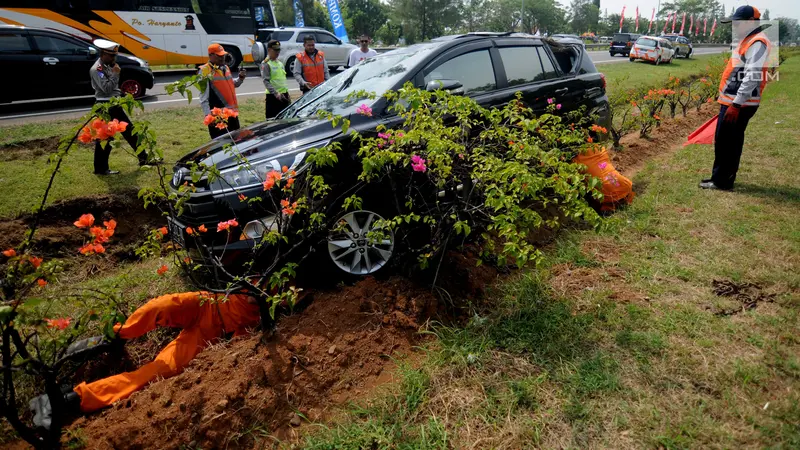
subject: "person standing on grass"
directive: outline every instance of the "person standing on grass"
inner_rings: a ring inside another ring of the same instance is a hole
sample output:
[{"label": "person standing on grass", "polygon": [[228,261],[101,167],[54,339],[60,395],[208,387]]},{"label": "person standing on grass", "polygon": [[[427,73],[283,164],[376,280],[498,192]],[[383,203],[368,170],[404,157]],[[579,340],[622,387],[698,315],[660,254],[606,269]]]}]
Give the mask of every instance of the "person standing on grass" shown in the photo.
[{"label": "person standing on grass", "polygon": [[370,57],[378,55],[375,50],[369,48],[370,38],[365,35],[360,35],[359,40],[360,48],[352,50],[349,57],[348,67],[352,67],[358,64],[362,61]]},{"label": "person standing on grass", "polygon": [[315,38],[311,35],[304,36],[304,52],[296,54],[296,60],[294,64],[293,73],[295,79],[298,83],[302,92],[304,94],[330,78],[329,68],[323,52],[315,49]]},{"label": "person standing on grass", "polygon": [[732,54],[723,73],[719,88],[719,102],[721,106],[715,136],[715,156],[711,178],[702,180],[698,187],[706,189],[731,190],[737,174],[743,149],[745,131],[750,120],[758,110],[767,80],[768,60],[771,44],[763,31],[768,25],[760,25],[758,21],[761,16],[759,10],[751,6],[740,6],[730,18],[722,19],[722,23],[733,23],[733,38],[738,39],[739,44]]},{"label": "person standing on grass", "polygon": [[[100,51],[100,57],[90,69],[90,80],[95,93],[95,103],[105,103],[113,98],[122,96],[119,87],[121,68],[115,61],[120,46],[115,42],[97,38],[93,43]],[[112,121],[116,119],[121,122],[129,123],[122,135],[137,154],[140,167],[148,164],[146,151],[138,151],[138,137],[132,136],[133,124],[121,106],[113,106],[107,110]],[[119,174],[118,170],[110,170],[109,165],[110,152],[112,147],[107,142],[104,147],[99,140],[95,142],[94,159],[94,173],[98,175],[114,175]]]},{"label": "person standing on grass", "polygon": [[[212,108],[228,108],[238,113],[238,102],[235,89],[243,83],[246,77],[246,70],[242,67],[238,74],[238,78],[234,80],[230,70],[224,61],[228,54],[220,44],[212,44],[208,46],[209,62],[199,68],[198,74],[208,79],[208,85],[200,97],[201,106],[205,115],[210,114]],[[227,130],[218,128],[213,124],[208,124],[209,135],[213,139],[225,134]],[[238,117],[229,117],[227,123],[227,129],[231,131],[240,129],[240,123]]]},{"label": "person standing on grass", "polygon": [[265,115],[266,119],[274,118],[281,111],[290,104],[290,99],[286,74],[284,66],[278,59],[279,54],[281,50],[280,42],[276,40],[270,40],[267,44],[267,57],[260,66],[261,77],[266,88],[265,109]]}]

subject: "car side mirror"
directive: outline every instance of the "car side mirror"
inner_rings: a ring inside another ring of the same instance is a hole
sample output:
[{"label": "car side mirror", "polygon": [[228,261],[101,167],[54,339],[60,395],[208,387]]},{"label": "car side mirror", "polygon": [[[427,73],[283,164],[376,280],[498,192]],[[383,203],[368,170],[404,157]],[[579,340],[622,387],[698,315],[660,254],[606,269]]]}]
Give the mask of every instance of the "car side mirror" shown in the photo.
[{"label": "car side mirror", "polygon": [[463,86],[460,82],[456,80],[446,79],[440,80],[432,80],[427,83],[426,87],[426,91],[431,92],[439,90],[444,90],[454,95],[464,95],[465,93]]},{"label": "car side mirror", "polygon": [[88,55],[93,56],[97,55],[97,53],[98,53],[96,49],[92,47],[88,47]]}]

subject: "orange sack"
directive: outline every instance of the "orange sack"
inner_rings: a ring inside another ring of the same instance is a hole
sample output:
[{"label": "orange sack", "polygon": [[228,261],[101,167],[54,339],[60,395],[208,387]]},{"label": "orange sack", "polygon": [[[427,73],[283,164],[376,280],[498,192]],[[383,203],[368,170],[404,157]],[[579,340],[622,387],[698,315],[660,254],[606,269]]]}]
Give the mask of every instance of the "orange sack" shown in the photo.
[{"label": "orange sack", "polygon": [[227,333],[232,333],[236,336],[246,333],[246,329],[257,326],[260,321],[258,305],[249,302],[246,295],[237,294],[229,295],[226,301],[224,296],[202,292],[190,292],[160,296],[151,300],[135,311],[121,327],[117,324],[119,336],[125,340],[139,337],[159,326],[183,329],[178,337],[164,348],[153,361],[132,372],[123,373],[90,383],[82,383],[73,389],[81,399],[80,407],[83,412],[95,411],[127,397],[139,390],[155,379],[172,377],[182,372],[189,362],[207,346]]},{"label": "orange sack", "polygon": [[604,147],[599,150],[589,150],[575,157],[573,162],[585,165],[587,168],[584,172],[602,180],[602,187],[601,191],[604,196],[601,206],[602,211],[613,211],[619,203],[624,202],[629,205],[636,194],[632,191],[632,182],[617,171],[612,164],[608,153]]}]

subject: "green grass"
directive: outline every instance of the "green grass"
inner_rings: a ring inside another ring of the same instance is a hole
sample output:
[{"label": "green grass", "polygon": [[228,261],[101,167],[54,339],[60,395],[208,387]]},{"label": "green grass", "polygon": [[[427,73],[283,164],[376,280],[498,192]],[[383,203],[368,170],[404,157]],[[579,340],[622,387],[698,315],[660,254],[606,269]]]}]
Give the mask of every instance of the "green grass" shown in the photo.
[{"label": "green grass", "polygon": [[[768,86],[764,102],[748,129],[741,169],[734,192],[701,191],[695,185],[709,171],[714,155],[709,146],[690,146],[652,163],[636,177],[649,181],[632,206],[609,217],[602,232],[574,230],[562,236],[547,252],[546,266],[507,283],[492,310],[479,312],[464,328],[435,327],[436,341],[427,346],[429,356],[415,368],[401,371],[404,381],[385,394],[352,409],[336,423],[321,428],[305,439],[310,448],[423,448],[418,439],[422,430],[435,430],[438,447],[463,448],[763,448],[788,449],[800,446],[800,238],[795,220],[800,200],[798,144],[800,115],[791,99],[800,97],[800,58],[792,58],[781,67],[781,81]],[[710,283],[717,278],[758,283],[776,300],[730,317],[715,316],[710,309],[727,300],[714,296]],[[571,286],[564,267],[580,278]]]},{"label": "green grass", "polygon": [[[664,64],[657,66],[653,64],[639,61],[633,63],[627,62],[619,62],[608,64],[601,64],[597,66],[598,70],[604,74],[608,81],[608,94],[613,94],[614,90],[642,86],[655,86],[672,76],[683,78],[695,74],[702,73],[710,63],[722,60],[723,54],[711,54],[695,56],[688,60],[683,58],[675,59],[669,64]],[[617,84],[614,80],[624,80],[624,84]]]}]

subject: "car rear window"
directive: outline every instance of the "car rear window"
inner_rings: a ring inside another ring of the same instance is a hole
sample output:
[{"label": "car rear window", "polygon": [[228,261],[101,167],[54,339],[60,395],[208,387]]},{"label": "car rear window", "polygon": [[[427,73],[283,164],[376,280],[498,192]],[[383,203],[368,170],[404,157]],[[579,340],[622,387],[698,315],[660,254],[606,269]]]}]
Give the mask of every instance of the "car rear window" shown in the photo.
[{"label": "car rear window", "polygon": [[657,45],[657,41],[653,39],[643,38],[641,38],[636,41],[636,44],[640,46],[651,47],[656,47]]},{"label": "car rear window", "polygon": [[626,42],[630,40],[631,38],[629,34],[615,34],[613,38],[614,43],[615,42]]}]

